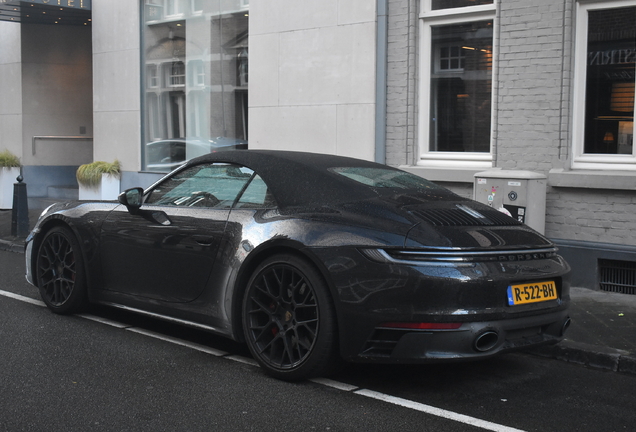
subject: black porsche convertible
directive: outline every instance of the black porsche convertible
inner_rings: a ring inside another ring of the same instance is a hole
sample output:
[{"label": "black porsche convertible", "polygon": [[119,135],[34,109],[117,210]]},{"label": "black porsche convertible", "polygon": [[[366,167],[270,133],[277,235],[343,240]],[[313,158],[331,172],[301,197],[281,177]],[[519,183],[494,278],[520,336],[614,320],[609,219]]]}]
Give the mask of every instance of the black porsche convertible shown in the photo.
[{"label": "black porsche convertible", "polygon": [[297,152],[238,150],[215,153],[190,160],[144,191],[137,187],[121,193],[118,202],[78,202],[54,204],[43,212],[26,243],[26,279],[39,288],[43,300],[54,313],[71,314],[94,302],[202,328],[247,344],[254,357],[268,374],[288,381],[327,374],[343,360],[354,362],[396,362],[407,363],[488,357],[498,353],[560,341],[569,324],[569,268],[552,242],[523,224],[490,207],[462,197],[417,176],[383,165],[345,157]]}]

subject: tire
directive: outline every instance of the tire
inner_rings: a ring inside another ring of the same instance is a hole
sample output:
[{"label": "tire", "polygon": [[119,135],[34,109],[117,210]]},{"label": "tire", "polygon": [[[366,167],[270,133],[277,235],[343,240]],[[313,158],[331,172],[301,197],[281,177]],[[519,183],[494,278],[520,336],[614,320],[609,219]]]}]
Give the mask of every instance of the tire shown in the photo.
[{"label": "tire", "polygon": [[59,226],[53,228],[46,233],[38,249],[36,265],[36,278],[41,297],[49,309],[58,314],[71,314],[81,311],[86,305],[86,282],[82,254],[78,241],[69,228]]},{"label": "tire", "polygon": [[324,280],[315,268],[299,257],[288,254],[281,254],[270,257],[257,267],[248,283],[243,302],[243,325],[246,342],[253,356],[265,371],[272,376],[287,381],[295,381],[327,374],[340,362],[337,347],[337,329],[335,313],[330,294]]}]

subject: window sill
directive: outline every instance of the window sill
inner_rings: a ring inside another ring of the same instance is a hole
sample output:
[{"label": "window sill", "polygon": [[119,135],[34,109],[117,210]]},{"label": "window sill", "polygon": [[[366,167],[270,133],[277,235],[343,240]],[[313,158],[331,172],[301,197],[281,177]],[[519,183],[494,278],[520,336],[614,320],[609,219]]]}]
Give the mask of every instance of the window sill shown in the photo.
[{"label": "window sill", "polygon": [[486,169],[477,167],[469,168],[430,167],[426,167],[410,165],[404,165],[397,168],[424,178],[431,181],[436,182],[465,183],[473,184],[475,173],[484,171]]},{"label": "window sill", "polygon": [[630,190],[636,190],[636,172],[624,171],[611,171],[601,170],[597,171],[587,170],[582,170],[566,171],[562,169],[551,169],[548,175],[548,185],[553,187],[570,188],[599,189]]}]

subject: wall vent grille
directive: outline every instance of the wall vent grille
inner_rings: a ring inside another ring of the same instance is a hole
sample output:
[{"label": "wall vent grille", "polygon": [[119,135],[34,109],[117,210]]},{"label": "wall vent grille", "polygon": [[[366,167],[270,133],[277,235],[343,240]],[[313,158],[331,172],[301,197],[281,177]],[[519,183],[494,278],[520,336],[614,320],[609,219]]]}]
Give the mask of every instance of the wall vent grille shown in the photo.
[{"label": "wall vent grille", "polygon": [[636,262],[613,260],[599,259],[598,263],[599,267],[599,279],[600,289],[603,291],[619,293],[636,295]]}]

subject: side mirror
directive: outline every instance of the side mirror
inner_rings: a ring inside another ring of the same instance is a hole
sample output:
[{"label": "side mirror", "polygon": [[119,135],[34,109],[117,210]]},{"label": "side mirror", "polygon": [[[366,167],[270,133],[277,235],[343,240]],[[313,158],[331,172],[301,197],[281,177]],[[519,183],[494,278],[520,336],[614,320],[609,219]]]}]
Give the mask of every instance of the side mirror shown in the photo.
[{"label": "side mirror", "polygon": [[118,199],[119,203],[120,203],[127,207],[128,211],[132,214],[137,214],[142,204],[143,192],[142,188],[137,187],[129,189],[119,194]]}]

